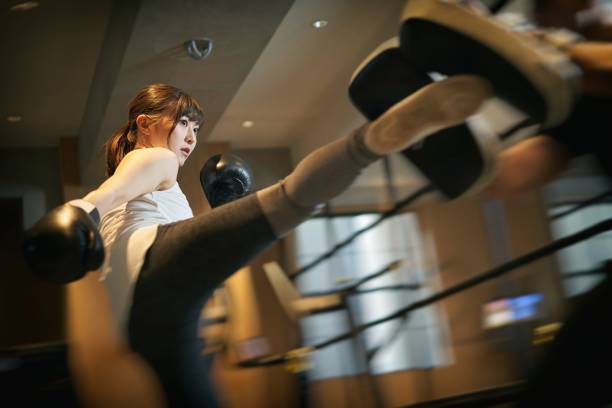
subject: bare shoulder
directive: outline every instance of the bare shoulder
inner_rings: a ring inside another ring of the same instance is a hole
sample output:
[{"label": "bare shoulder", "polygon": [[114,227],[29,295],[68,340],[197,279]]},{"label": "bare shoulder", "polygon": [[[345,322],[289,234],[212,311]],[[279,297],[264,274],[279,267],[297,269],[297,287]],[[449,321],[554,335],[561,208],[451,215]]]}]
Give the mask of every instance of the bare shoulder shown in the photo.
[{"label": "bare shoulder", "polygon": [[177,156],[170,150],[163,148],[144,148],[131,151],[123,158],[118,167],[115,174],[124,178],[128,181],[133,181],[136,177],[141,184],[149,186],[146,192],[170,187],[176,182],[179,166],[179,162]]},{"label": "bare shoulder", "polygon": [[176,164],[178,167],[178,159],[175,154],[171,151],[167,149],[159,147],[154,147],[150,148],[146,148],[138,149],[133,150],[127,154],[124,158],[124,160],[134,161],[153,162],[168,162],[168,164]]}]

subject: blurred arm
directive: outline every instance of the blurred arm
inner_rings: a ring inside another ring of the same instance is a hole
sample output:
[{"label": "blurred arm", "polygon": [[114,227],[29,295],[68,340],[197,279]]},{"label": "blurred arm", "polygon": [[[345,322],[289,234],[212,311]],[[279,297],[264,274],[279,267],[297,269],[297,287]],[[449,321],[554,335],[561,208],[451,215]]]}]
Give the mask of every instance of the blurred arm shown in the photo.
[{"label": "blurred arm", "polygon": [[612,43],[608,42],[597,42],[587,41],[574,44],[566,49],[566,51],[572,60],[583,69],[583,92],[590,95],[608,97],[612,97]]},{"label": "blurred arm", "polygon": [[562,146],[547,136],[537,136],[525,140],[502,152],[498,157],[498,169],[495,179],[484,191],[484,195],[493,198],[507,198],[540,188],[555,178],[566,168],[569,161],[569,156]]},{"label": "blurred arm", "polygon": [[87,407],[132,407],[165,407],[163,391],[158,379],[149,365],[137,354],[130,350],[121,337],[111,315],[110,299],[105,287],[99,280],[99,273],[91,272],[80,280],[69,285],[67,289],[68,314],[67,331],[69,346],[69,364],[77,393],[82,404]]}]

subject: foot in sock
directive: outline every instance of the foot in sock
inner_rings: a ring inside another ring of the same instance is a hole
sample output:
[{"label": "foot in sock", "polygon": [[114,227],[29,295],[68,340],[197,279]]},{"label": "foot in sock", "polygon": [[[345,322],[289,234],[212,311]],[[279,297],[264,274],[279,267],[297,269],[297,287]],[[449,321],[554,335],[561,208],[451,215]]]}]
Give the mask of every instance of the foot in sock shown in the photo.
[{"label": "foot in sock", "polygon": [[477,111],[481,105],[492,93],[491,87],[487,80],[471,75],[458,75],[428,85],[396,104],[370,125],[366,133],[364,142],[368,149],[379,155],[384,155],[402,150],[412,144],[441,129],[459,124],[463,122]]}]

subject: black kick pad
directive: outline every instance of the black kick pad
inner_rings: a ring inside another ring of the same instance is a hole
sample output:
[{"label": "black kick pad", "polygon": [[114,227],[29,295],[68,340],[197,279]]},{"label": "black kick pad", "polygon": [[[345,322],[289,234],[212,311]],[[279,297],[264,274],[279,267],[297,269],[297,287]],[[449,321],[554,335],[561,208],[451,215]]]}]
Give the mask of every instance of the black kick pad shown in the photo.
[{"label": "black kick pad", "polygon": [[400,48],[412,66],[422,72],[436,72],[449,76],[459,74],[472,74],[482,76],[490,81],[497,95],[513,105],[541,124],[545,120],[547,113],[547,106],[545,100],[524,75],[512,64],[496,52],[471,38],[461,33],[431,21],[417,18],[410,18],[402,24],[400,32]]},{"label": "black kick pad", "polygon": [[357,108],[367,119],[371,121],[376,119],[392,106],[429,83],[433,82],[427,74],[417,71],[408,60],[402,57],[401,52],[398,48],[391,48],[383,51],[365,65],[353,79],[348,89],[350,99]]},{"label": "black kick pad", "polygon": [[410,160],[437,189],[450,199],[456,198],[467,191],[479,178],[484,171],[484,161],[478,145],[467,124],[462,124],[436,132],[428,137],[420,144],[414,145],[402,151],[403,156]]}]

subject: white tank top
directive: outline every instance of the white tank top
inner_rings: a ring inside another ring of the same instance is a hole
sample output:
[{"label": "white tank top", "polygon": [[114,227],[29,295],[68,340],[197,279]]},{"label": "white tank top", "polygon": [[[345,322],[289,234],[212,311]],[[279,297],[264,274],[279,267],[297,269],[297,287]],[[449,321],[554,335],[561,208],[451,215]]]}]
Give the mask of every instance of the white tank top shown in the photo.
[{"label": "white tank top", "polygon": [[102,279],[108,288],[112,303],[113,314],[123,335],[127,334],[128,313],[130,308],[134,285],[142,267],[146,253],[155,239],[158,226],[194,217],[192,211],[184,194],[176,182],[172,187],[166,190],[156,191],[142,195],[113,209],[102,217],[99,228],[104,242],[106,256],[102,268]]}]

